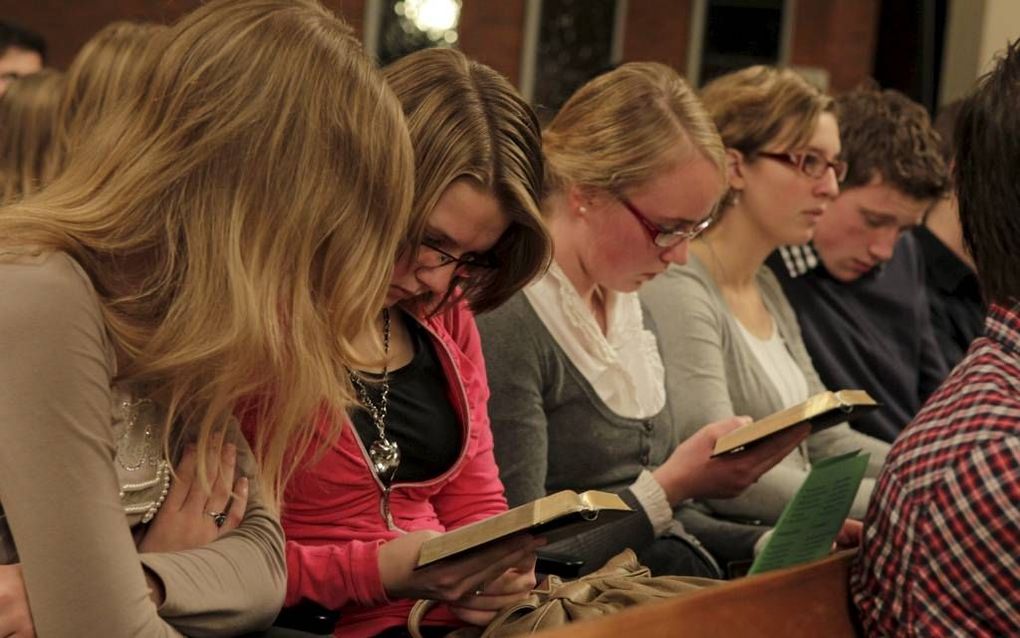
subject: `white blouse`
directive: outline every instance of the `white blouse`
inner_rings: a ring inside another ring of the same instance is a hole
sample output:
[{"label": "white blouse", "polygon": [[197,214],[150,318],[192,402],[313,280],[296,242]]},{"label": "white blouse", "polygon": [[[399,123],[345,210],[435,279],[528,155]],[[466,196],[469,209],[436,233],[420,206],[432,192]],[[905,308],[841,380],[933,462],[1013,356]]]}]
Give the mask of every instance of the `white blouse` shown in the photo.
[{"label": "white blouse", "polygon": [[644,327],[642,310],[637,293],[606,293],[607,332],[603,333],[594,315],[555,261],[545,275],[525,289],[525,294],[545,326],[573,364],[581,373],[604,403],[616,414],[625,418],[644,419],[658,414],[665,406],[664,370],[655,335]]}]

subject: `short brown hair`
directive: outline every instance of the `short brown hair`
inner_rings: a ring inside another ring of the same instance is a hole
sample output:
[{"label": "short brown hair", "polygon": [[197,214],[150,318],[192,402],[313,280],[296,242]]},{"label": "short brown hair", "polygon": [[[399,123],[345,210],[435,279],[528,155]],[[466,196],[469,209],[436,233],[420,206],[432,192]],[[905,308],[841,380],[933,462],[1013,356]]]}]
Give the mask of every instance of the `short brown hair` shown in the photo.
[{"label": "short brown hair", "polygon": [[551,239],[539,212],[543,173],[540,127],[534,112],[503,75],[453,49],[431,48],[411,54],[384,68],[384,76],[403,106],[415,154],[415,192],[410,229],[404,250],[418,250],[427,221],[441,196],[456,179],[467,177],[491,191],[511,223],[491,252],[498,266],[476,278],[459,282],[460,293],[476,313],[496,308],[547,268],[551,255]]},{"label": "short brown hair", "polygon": [[941,153],[939,139],[924,108],[896,90],[882,90],[870,83],[836,98],[843,155],[849,165],[849,172],[843,186],[849,188],[864,186],[878,176],[886,183],[910,197],[920,200],[936,199],[944,195],[949,185],[948,172]]}]

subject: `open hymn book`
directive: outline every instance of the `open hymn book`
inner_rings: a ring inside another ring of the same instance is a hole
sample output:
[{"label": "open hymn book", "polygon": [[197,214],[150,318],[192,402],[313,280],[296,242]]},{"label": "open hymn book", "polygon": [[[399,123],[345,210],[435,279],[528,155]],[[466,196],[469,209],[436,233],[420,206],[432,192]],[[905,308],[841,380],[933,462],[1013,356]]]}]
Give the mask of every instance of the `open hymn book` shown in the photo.
[{"label": "open hymn book", "polygon": [[850,421],[871,411],[880,405],[864,390],[842,390],[823,392],[810,397],[806,401],[734,430],[718,439],[713,452],[713,456],[738,451],[767,437],[804,422],[811,423],[813,433],[846,421]]},{"label": "open hymn book", "polygon": [[427,541],[422,545],[417,564],[419,568],[521,532],[543,537],[551,543],[585,532],[633,513],[630,507],[617,495],[593,490],[579,494],[573,491],[567,490],[549,495],[490,518],[450,531]]}]

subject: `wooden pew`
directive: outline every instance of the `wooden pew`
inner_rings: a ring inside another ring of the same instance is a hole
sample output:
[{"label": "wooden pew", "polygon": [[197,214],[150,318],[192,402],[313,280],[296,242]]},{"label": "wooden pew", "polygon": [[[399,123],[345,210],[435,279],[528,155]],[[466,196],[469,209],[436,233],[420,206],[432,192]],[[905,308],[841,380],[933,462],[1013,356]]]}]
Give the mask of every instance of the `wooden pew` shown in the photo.
[{"label": "wooden pew", "polygon": [[646,636],[676,636],[682,638],[715,637],[763,637],[790,638],[803,637],[852,638],[859,635],[849,597],[849,572],[856,550],[848,550],[809,564],[736,580],[683,597],[632,608],[607,617],[577,623],[538,634],[545,638],[634,638]]}]

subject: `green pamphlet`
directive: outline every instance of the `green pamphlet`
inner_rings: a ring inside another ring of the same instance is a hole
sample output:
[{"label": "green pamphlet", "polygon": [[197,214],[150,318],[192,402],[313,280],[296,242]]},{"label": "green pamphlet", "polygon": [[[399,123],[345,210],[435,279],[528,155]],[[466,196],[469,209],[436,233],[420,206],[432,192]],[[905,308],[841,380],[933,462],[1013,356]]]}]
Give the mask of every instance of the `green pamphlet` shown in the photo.
[{"label": "green pamphlet", "polygon": [[771,537],[750,568],[748,575],[792,566],[827,556],[849,512],[867,467],[870,455],[857,451],[823,460],[815,464],[802,486],[785,508],[774,529]]}]

